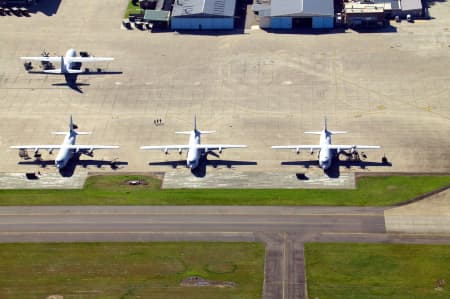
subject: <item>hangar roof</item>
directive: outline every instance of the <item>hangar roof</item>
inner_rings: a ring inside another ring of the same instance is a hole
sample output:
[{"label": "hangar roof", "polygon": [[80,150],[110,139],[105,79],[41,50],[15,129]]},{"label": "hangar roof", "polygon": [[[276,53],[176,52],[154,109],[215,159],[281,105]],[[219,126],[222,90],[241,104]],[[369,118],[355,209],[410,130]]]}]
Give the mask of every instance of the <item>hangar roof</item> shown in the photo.
[{"label": "hangar roof", "polygon": [[271,16],[275,17],[280,16],[334,16],[334,0],[271,0]]},{"label": "hangar roof", "polygon": [[172,16],[176,17],[191,16],[207,15],[227,17],[233,17],[235,12],[236,0],[175,0],[172,12]]}]

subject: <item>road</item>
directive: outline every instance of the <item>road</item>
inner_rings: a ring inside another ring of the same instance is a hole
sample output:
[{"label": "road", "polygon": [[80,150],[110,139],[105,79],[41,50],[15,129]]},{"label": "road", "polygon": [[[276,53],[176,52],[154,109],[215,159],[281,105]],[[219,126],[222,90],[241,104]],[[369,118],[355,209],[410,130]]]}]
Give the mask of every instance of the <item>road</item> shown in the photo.
[{"label": "road", "polygon": [[427,236],[395,235],[385,233],[385,226],[383,212],[385,208],[381,207],[237,207],[211,206],[134,206],[68,206],[55,207],[46,207],[0,207],[0,242],[59,242],[100,241],[261,241],[266,243],[266,254],[264,298],[306,298],[303,243],[308,241],[323,242],[387,242],[410,243],[437,243],[450,244],[450,236],[431,237]]}]

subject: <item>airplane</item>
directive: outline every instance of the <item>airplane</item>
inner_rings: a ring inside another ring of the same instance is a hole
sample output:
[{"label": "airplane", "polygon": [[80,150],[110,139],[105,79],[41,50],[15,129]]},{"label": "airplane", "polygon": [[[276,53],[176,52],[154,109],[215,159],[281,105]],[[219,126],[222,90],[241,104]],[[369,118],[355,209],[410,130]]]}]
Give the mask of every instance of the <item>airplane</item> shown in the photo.
[{"label": "airplane", "polygon": [[60,170],[64,168],[68,163],[71,158],[76,154],[85,154],[89,156],[93,156],[93,151],[99,149],[116,149],[120,147],[118,146],[87,145],[75,145],[77,135],[84,135],[91,134],[91,132],[75,132],[76,127],[77,126],[73,124],[72,115],[70,115],[69,130],[68,132],[52,132],[52,134],[59,135],[65,135],[64,142],[60,145],[25,145],[11,146],[10,148],[22,150],[33,149],[35,153],[35,156],[37,156],[40,149],[48,150],[49,154],[52,154],[53,150],[59,150],[58,154],[55,160],[55,166]]},{"label": "airplane", "polygon": [[174,145],[152,146],[141,146],[140,149],[147,150],[163,150],[166,155],[169,150],[177,150],[181,156],[183,150],[187,150],[186,166],[192,170],[193,170],[199,166],[200,158],[205,155],[212,151],[217,150],[221,154],[223,149],[232,148],[246,148],[246,145],[238,145],[216,144],[201,144],[200,138],[201,134],[208,134],[215,133],[215,131],[201,131],[197,130],[196,117],[194,117],[194,131],[188,131],[174,132],[177,134],[182,134],[189,135],[189,144],[185,145]]},{"label": "airplane", "polygon": [[337,155],[343,151],[350,150],[351,154],[357,153],[357,150],[362,149],[379,149],[381,146],[363,145],[332,145],[331,140],[331,135],[342,134],[348,133],[345,131],[328,131],[327,126],[327,120],[325,117],[324,122],[324,129],[321,131],[313,131],[303,132],[306,134],[313,134],[320,135],[320,145],[298,145],[276,146],[272,146],[272,149],[295,149],[298,155],[301,149],[309,149],[312,155],[315,150],[319,150],[318,158],[318,162],[319,166],[325,171],[331,167],[333,159],[332,151],[335,151]]},{"label": "airplane", "polygon": [[80,74],[84,72],[80,69],[74,69],[75,63],[95,62],[104,61],[111,61],[115,58],[103,57],[77,57],[75,49],[68,49],[65,55],[66,56],[56,57],[41,56],[37,57],[20,57],[20,59],[25,60],[37,61],[54,63],[55,61],[60,63],[60,69],[47,69],[42,71],[43,73],[52,74]]}]

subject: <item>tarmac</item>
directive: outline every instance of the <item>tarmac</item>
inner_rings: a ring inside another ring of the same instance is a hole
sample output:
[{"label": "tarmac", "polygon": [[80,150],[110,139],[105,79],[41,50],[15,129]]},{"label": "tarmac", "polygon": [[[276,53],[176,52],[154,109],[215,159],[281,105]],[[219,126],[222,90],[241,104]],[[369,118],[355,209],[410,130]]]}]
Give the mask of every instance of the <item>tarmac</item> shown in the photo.
[{"label": "tarmac", "polygon": [[450,234],[450,188],[446,189],[423,200],[422,200],[406,205],[389,209],[384,212],[386,225],[386,230],[390,232],[424,234]]},{"label": "tarmac", "polygon": [[[274,151],[269,146],[288,144],[313,144],[318,142],[317,136],[304,135],[302,131],[323,129],[323,116],[328,116],[329,130],[348,130],[349,134],[333,136],[333,143],[382,145],[382,150],[366,151],[367,158],[364,163],[348,163],[341,167],[341,172],[450,172],[450,123],[449,80],[450,11],[448,2],[436,2],[429,11],[433,19],[414,23],[394,23],[385,30],[373,33],[360,33],[352,31],[269,32],[249,29],[229,32],[151,32],[135,30],[128,31],[120,28],[126,0],[111,0],[106,9],[102,2],[86,0],[75,1],[60,1],[58,7],[24,17],[1,17],[0,84],[0,148],[2,152],[0,172],[34,172],[34,166],[22,165],[15,150],[9,149],[9,145],[61,143],[61,137],[49,135],[51,131],[66,130],[70,113],[81,130],[94,131],[92,135],[80,136],[78,143],[121,145],[120,150],[96,152],[96,160],[122,160],[122,166],[114,169],[104,166],[105,171],[127,172],[170,171],[171,165],[149,165],[149,163],[170,161],[179,154],[166,156],[161,152],[139,150],[139,146],[186,143],[187,139],[172,132],[192,129],[195,113],[200,130],[217,130],[217,134],[204,136],[203,143],[247,144],[247,149],[227,150],[219,157],[225,160],[254,162],[258,165],[239,164],[232,167],[241,172],[264,172],[309,173],[317,167],[308,165],[317,157],[306,152]],[[77,88],[66,87],[64,77],[26,73],[18,56],[38,56],[44,49],[52,55],[62,55],[69,48],[88,52],[92,55],[114,57],[115,61],[83,66],[94,68],[99,67],[114,74],[79,76]],[[227,171],[208,166],[207,175]],[[388,165],[380,163],[384,154],[392,164]],[[162,125],[155,125],[154,119],[162,119]],[[42,151],[42,159],[52,158]],[[88,165],[88,171],[96,168]]]},{"label": "tarmac", "polygon": [[241,189],[292,189],[296,188],[309,189],[356,189],[355,177],[355,173],[344,173],[336,178],[331,178],[321,171],[317,172],[309,172],[307,176],[303,173],[269,172],[248,172],[232,171],[226,170],[219,172],[219,171],[200,177],[193,175],[190,170],[165,172],[162,187],[164,189],[195,188],[194,189],[208,188]]},{"label": "tarmac", "polygon": [[[361,33],[354,31],[269,32],[249,29],[241,32],[154,32],[121,30],[120,25],[127,0],[110,0],[107,7],[100,1],[80,0],[76,1],[58,1],[28,18],[0,17],[0,66],[0,149],[2,153],[0,173],[35,172],[37,166],[20,164],[17,153],[8,146],[19,144],[59,144],[62,140],[49,132],[66,130],[70,113],[81,130],[95,133],[79,138],[78,143],[121,145],[119,150],[95,152],[99,162],[119,161],[120,168],[90,161],[86,171],[125,172],[165,172],[171,169],[171,161],[179,156],[139,150],[139,146],[185,143],[187,139],[172,132],[192,129],[195,113],[200,130],[218,130],[217,134],[204,136],[203,143],[247,144],[248,149],[223,151],[219,159],[238,162],[230,168],[207,166],[205,179],[213,179],[227,173],[284,173],[289,177],[302,172],[307,177],[316,170],[311,163],[316,157],[306,152],[272,151],[269,146],[287,144],[316,144],[317,136],[303,135],[303,131],[323,129],[323,117],[327,116],[329,130],[348,130],[350,134],[333,136],[333,143],[382,145],[382,149],[368,152],[363,162],[342,161],[340,174],[356,172],[450,172],[450,90],[449,86],[450,2],[434,2],[430,9],[431,20],[396,24],[376,33]],[[393,226],[384,220],[384,208],[287,207],[0,207],[0,242],[149,241],[261,241],[266,243],[264,298],[306,298],[303,242],[360,242],[450,244],[450,235],[417,235],[385,232]],[[67,87],[62,76],[35,75],[24,72],[19,56],[39,56],[43,49],[54,55],[62,55],[69,47],[95,55],[116,57],[112,63],[92,65],[113,73],[106,75],[79,76],[76,88]],[[385,154],[390,163],[379,163]],[[154,119],[162,119],[162,125],[155,125]],[[42,160],[52,158],[42,151]],[[77,166],[74,175],[86,169]]]},{"label": "tarmac", "polygon": [[82,189],[86,180],[87,176],[87,172],[79,171],[71,177],[64,177],[57,173],[42,173],[40,174],[36,172],[29,173],[30,177],[27,177],[27,174],[21,173],[0,173],[0,189]]},{"label": "tarmac", "polygon": [[266,243],[266,252],[263,295],[263,299],[296,298],[306,298],[306,281],[304,269],[304,242],[364,242],[387,243],[450,244],[450,235],[419,235],[387,233],[385,229],[383,207],[271,207],[187,206],[179,207],[157,206],[70,206],[48,207],[0,207],[0,242],[87,242],[132,241],[140,242],[157,241],[193,241],[262,242]]}]

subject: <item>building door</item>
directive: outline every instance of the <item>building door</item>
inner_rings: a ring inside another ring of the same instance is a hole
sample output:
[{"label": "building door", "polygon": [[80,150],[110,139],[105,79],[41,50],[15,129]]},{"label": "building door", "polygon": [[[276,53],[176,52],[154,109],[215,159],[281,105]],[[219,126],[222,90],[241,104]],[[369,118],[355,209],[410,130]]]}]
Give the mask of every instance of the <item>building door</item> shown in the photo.
[{"label": "building door", "polygon": [[312,18],[308,17],[302,17],[300,18],[293,18],[293,29],[308,28],[312,28]]}]

